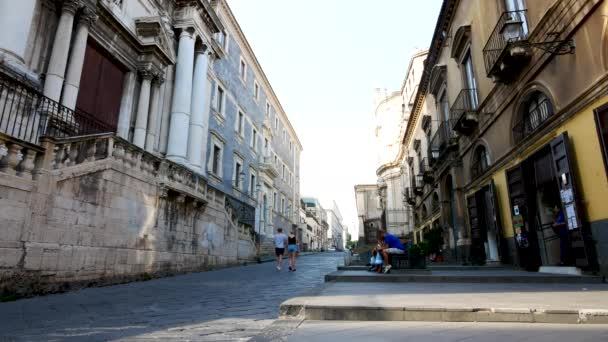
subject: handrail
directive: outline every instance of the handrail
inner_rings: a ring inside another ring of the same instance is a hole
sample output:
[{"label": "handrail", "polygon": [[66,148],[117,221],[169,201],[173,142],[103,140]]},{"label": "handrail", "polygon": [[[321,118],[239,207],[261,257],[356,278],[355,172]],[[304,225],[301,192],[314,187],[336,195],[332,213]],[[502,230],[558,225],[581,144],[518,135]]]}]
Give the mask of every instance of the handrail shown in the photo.
[{"label": "handrail", "polygon": [[72,110],[45,96],[23,81],[10,76],[6,73],[0,71],[0,132],[37,145],[41,136],[50,136],[56,138],[62,138],[99,133],[106,133],[115,131],[115,127],[111,124],[100,120],[90,114],[78,109]]},{"label": "handrail", "polygon": [[479,103],[477,92],[477,89],[473,88],[468,89],[462,89],[457,97],[454,102],[450,109],[450,118],[455,122],[459,120],[463,114],[473,112],[477,112]]}]

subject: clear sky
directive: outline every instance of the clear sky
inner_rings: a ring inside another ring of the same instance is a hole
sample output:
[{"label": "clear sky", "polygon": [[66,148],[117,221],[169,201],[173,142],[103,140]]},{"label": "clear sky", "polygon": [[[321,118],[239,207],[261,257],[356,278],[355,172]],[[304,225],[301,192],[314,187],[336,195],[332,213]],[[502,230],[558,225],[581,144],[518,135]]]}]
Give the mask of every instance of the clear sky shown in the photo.
[{"label": "clear sky", "polygon": [[373,102],[373,88],[387,88],[391,91],[400,89],[411,54],[417,48],[426,48],[430,43],[442,0],[227,0],[296,131],[304,149],[301,159],[301,196],[317,197],[326,208],[335,200],[351,233],[356,237],[357,225],[354,185],[376,183],[377,162],[374,137]]}]

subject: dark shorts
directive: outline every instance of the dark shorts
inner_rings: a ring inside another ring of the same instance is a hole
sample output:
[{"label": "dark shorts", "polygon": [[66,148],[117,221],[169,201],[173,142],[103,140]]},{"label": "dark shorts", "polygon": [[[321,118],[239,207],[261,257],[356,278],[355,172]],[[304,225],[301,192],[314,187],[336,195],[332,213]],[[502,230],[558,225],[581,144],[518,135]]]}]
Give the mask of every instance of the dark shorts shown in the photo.
[{"label": "dark shorts", "polygon": [[275,252],[276,256],[283,255],[284,255],[285,248],[275,248]]}]

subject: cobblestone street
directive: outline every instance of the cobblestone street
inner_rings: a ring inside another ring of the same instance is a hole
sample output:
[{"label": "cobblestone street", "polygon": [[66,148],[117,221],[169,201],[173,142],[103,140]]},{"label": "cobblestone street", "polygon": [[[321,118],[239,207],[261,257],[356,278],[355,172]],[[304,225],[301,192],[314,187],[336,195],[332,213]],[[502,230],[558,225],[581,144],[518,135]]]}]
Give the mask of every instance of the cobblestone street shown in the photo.
[{"label": "cobblestone street", "polygon": [[277,271],[273,262],[256,265],[219,270],[101,288],[93,288],[62,294],[27,299],[0,304],[0,341],[88,341],[195,340],[199,341],[244,340],[255,335],[274,321],[278,315],[279,303],[291,297],[314,293],[322,284],[324,274],[334,271],[338,263],[343,263],[342,253],[325,253],[305,256],[298,259],[297,273],[286,272],[287,261],[282,272]]}]

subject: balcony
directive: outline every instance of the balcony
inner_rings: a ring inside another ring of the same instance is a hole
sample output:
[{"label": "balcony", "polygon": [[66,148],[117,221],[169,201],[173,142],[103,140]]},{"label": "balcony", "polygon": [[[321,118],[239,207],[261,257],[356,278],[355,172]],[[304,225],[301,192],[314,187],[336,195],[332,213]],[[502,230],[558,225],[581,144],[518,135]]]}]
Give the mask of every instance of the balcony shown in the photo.
[{"label": "balcony", "polygon": [[434,182],[434,170],[430,167],[429,163],[429,159],[425,157],[421,160],[419,165],[420,169],[420,173],[422,174],[422,178],[424,183],[431,184]]},{"label": "balcony", "polygon": [[266,173],[271,179],[273,179],[279,176],[279,172],[274,163],[274,159],[271,157],[263,157],[261,162],[260,165],[260,169],[261,171]]},{"label": "balcony", "polygon": [[109,123],[104,122],[83,111],[70,109],[46,97],[17,78],[9,75],[0,70],[0,132],[5,134],[33,144],[38,144],[41,136],[50,136],[56,138],[62,138],[102,133],[115,132],[115,126]]},{"label": "balcony", "polygon": [[453,128],[453,124],[451,120],[449,120],[441,123],[441,124],[433,136],[431,140],[431,155],[434,159],[434,166],[444,159],[448,152],[458,147],[458,138]]},{"label": "balcony", "polygon": [[454,124],[453,129],[457,132],[466,135],[470,135],[478,124],[478,97],[476,88],[470,89],[462,89],[450,109],[450,115],[451,119]]},{"label": "balcony", "polygon": [[491,77],[497,81],[506,83],[512,80],[531,58],[531,54],[530,47],[528,43],[528,23],[526,10],[513,11],[505,12],[500,16],[499,20],[483,50],[485,66],[488,77]]},{"label": "balcony", "polygon": [[416,203],[416,198],[414,194],[413,193],[412,189],[408,187],[404,189],[404,201],[410,205],[415,205]]},{"label": "balcony", "polygon": [[414,185],[413,183],[414,194],[418,196],[422,196],[424,193],[424,188],[423,175],[419,174],[415,176],[415,177],[413,180]]}]

